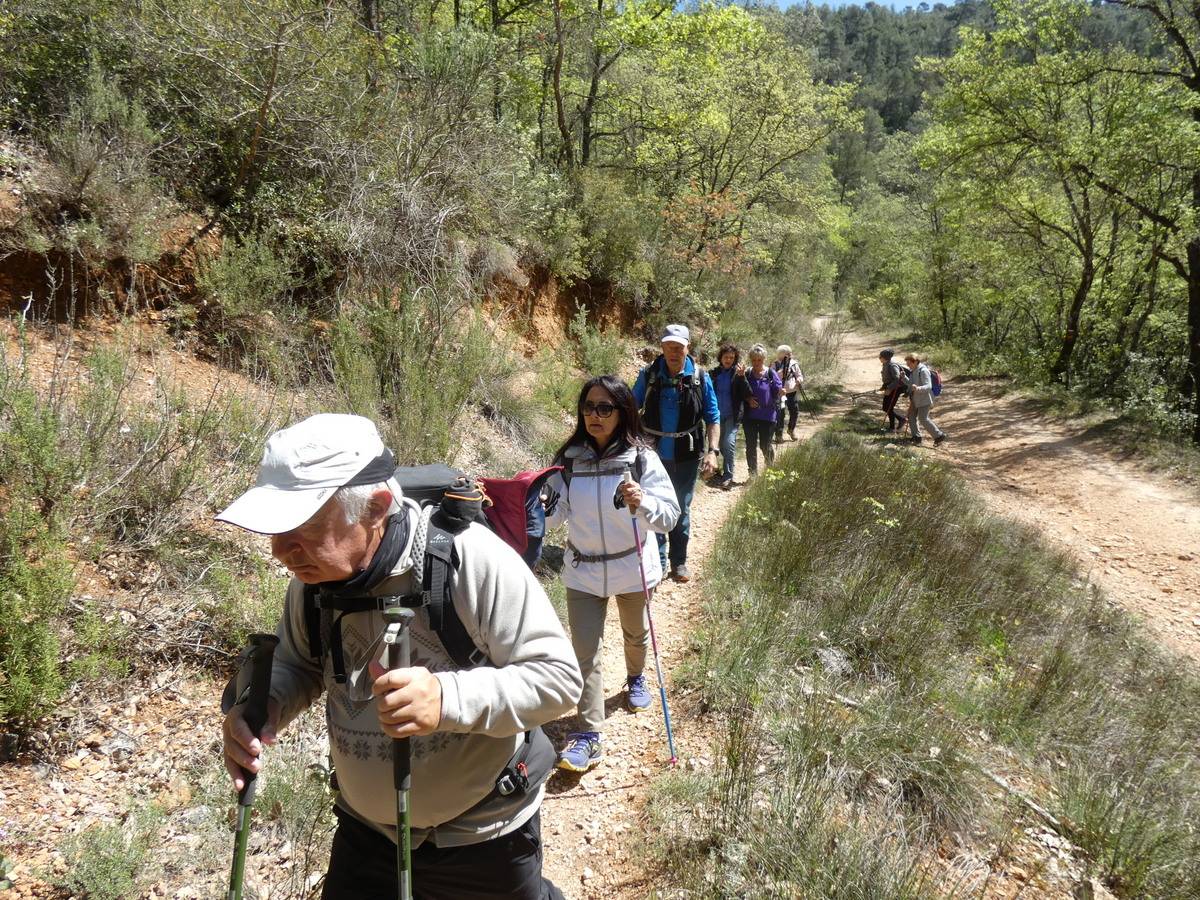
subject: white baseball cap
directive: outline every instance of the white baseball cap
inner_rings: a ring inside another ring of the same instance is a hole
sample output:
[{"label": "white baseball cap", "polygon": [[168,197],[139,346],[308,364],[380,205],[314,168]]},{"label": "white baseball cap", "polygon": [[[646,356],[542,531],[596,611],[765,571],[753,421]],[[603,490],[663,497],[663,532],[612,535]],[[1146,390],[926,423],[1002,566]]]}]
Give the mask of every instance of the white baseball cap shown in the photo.
[{"label": "white baseball cap", "polygon": [[[374,423],[365,417],[345,414],[318,414],[271,435],[267,442],[255,485],[217,515],[216,519],[256,533],[271,535],[289,531],[305,523],[343,486],[389,482],[394,477],[395,463],[392,453],[385,447]],[[390,482],[394,496],[397,489],[395,482]]]},{"label": "white baseball cap", "polygon": [[690,342],[690,334],[689,330],[686,326],[679,324],[668,324],[665,329],[663,334],[660,339],[660,343],[673,342],[688,345]]}]

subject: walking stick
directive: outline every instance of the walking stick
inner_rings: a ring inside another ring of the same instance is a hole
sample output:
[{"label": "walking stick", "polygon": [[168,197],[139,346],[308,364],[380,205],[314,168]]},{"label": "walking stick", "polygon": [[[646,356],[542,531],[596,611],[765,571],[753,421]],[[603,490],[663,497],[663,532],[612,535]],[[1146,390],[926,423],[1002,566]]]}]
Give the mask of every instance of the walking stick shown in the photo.
[{"label": "walking stick", "polygon": [[[246,695],[243,717],[255,738],[259,738],[267,719],[267,708],[274,651],[279,640],[274,634],[252,634],[249,639],[249,645],[243,653],[243,662],[238,675],[239,684],[249,666],[249,684],[244,690]],[[250,811],[253,804],[257,785],[257,774],[243,769],[244,786],[239,793],[235,845],[227,900],[239,900],[242,896],[245,863],[251,820]],[[240,686],[235,693],[235,702],[240,701],[243,690]]]},{"label": "walking stick", "polygon": [[[399,900],[412,900],[411,830],[410,825],[409,793],[411,785],[411,748],[409,738],[393,740],[393,771],[396,796],[396,823],[397,831],[396,858],[398,893]],[[384,637],[389,669],[408,668],[411,664],[410,624],[415,615],[414,610],[400,607],[392,607],[385,610],[383,614],[387,627]]]},{"label": "walking stick", "polygon": [[802,385],[798,385],[798,391],[800,394],[802,399],[806,406],[809,418],[813,421],[817,421],[817,417],[809,402],[809,400]]},{"label": "walking stick", "polygon": [[[651,595],[646,580],[643,558],[643,548],[636,517],[636,510],[630,511],[637,553],[639,573],[645,602],[662,708],[664,716],[666,733],[670,755],[670,765],[675,766],[677,761],[670,715],[655,629],[651,612]],[[632,473],[627,468],[623,477],[624,483],[633,483]]]}]

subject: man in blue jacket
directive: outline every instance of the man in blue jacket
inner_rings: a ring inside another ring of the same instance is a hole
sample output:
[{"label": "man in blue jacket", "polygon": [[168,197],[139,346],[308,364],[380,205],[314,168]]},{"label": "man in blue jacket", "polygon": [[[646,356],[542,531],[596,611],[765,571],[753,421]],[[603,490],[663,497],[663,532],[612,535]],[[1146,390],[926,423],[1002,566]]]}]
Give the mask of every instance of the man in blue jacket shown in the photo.
[{"label": "man in blue jacket", "polygon": [[717,396],[708,373],[699,368],[689,354],[690,334],[687,326],[672,324],[666,327],[660,342],[662,354],[640,372],[633,389],[646,429],[656,439],[656,449],[670,476],[680,508],[679,520],[668,535],[658,534],[660,557],[665,572],[669,561],[671,577],[678,582],[688,582],[687,552],[690,529],[690,509],[698,473],[707,478],[715,474],[720,461],[719,444],[720,413]]}]

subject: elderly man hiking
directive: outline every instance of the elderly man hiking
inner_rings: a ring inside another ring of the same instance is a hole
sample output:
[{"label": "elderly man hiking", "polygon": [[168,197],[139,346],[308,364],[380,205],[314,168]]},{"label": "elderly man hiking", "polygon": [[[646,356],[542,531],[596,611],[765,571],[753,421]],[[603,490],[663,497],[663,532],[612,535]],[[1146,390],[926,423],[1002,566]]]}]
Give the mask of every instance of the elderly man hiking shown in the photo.
[{"label": "elderly man hiking", "polygon": [[680,583],[690,580],[687,558],[690,529],[690,508],[698,475],[708,478],[715,474],[720,461],[719,440],[720,412],[716,393],[708,373],[698,367],[689,354],[690,334],[686,326],[671,323],[664,331],[660,343],[662,352],[655,361],[641,370],[633,389],[645,429],[655,440],[655,448],[673,484],[680,509],[679,519],[668,535],[658,534],[661,567],[666,572],[669,561],[671,578]]},{"label": "elderly man hiking", "polygon": [[[397,896],[397,807],[393,781],[393,739],[408,739],[411,763],[410,803],[412,896],[434,900],[481,898],[561,898],[561,893],[543,877],[539,814],[544,780],[555,757],[538,726],[569,711],[580,696],[582,681],[572,648],[542,588],[518,555],[486,527],[471,523],[451,536],[403,494],[394,476],[395,466],[373,423],[359,416],[318,414],[269,438],[256,484],[217,518],[271,538],[271,554],[291,571],[271,677],[267,723],[260,740],[252,735],[237,705],[223,721],[225,762],[237,789],[264,765],[262,747],[324,692],[331,751],[340,789],[335,810],[338,820],[322,897],[326,900],[389,900]],[[410,623],[412,665],[386,671],[380,661],[386,614],[394,619],[394,602],[418,608]],[[426,541],[448,543],[452,569],[442,585],[431,586]],[[447,622],[452,620],[474,650],[464,666]],[[550,753],[543,765],[532,756],[542,744]]]}]

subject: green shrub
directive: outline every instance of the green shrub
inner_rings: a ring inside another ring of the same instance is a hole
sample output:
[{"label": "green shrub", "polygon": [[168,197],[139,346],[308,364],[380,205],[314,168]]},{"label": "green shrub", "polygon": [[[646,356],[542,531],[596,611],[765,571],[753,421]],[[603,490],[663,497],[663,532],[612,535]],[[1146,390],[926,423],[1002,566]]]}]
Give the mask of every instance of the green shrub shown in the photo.
[{"label": "green shrub", "polygon": [[133,809],[121,824],[95,825],[67,839],[60,848],[66,862],[66,874],[55,880],[58,886],[80,892],[90,900],[121,900],[137,895],[152,876],[151,864],[154,860],[152,850],[158,846],[158,834],[163,818],[163,812],[152,804]]},{"label": "green shrub", "polygon": [[579,367],[588,378],[603,374],[613,374],[618,372],[625,353],[624,343],[619,333],[614,329],[602,329],[591,324],[588,320],[587,310],[582,306],[577,306],[576,312],[569,325],[568,331],[575,344],[576,359]]},{"label": "green shrub", "polygon": [[74,585],[74,568],[62,540],[27,499],[10,497],[0,521],[0,720],[20,726],[36,721],[56,705],[67,683],[61,662],[58,630]]},{"label": "green shrub", "polygon": [[150,162],[159,139],[140,104],[125,95],[118,84],[93,64],[79,96],[71,100],[65,112],[42,123],[38,136],[46,152],[47,164],[28,178],[24,209],[30,219],[8,237],[23,235],[25,248],[41,253],[50,248],[79,254],[87,259],[149,261],[161,254],[161,222],[171,207],[158,180],[152,175]]},{"label": "green shrub", "polygon": [[393,297],[374,296],[345,309],[335,324],[331,353],[331,366],[337,398],[332,402],[339,411],[348,411],[373,418],[402,463],[420,463],[450,458],[458,440],[457,427],[465,406],[504,361],[495,354],[491,332],[469,307],[432,291],[418,290]]}]

